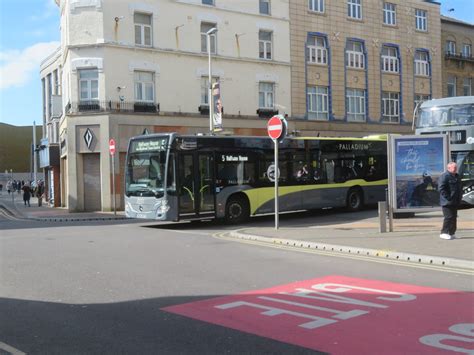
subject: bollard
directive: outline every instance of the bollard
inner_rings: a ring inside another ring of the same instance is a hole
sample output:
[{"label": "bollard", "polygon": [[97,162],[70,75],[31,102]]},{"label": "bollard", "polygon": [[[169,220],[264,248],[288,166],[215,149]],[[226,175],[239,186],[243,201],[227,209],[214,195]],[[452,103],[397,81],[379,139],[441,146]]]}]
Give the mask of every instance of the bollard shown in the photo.
[{"label": "bollard", "polygon": [[379,225],[379,232],[382,233],[386,233],[386,215],[387,209],[386,202],[384,201],[379,201],[378,204]]}]

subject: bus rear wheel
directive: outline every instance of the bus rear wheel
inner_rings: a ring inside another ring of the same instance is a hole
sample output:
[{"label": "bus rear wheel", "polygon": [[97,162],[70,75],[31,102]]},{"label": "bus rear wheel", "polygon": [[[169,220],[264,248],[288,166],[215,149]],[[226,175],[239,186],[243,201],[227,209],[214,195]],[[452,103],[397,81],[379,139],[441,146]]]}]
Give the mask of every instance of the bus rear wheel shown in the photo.
[{"label": "bus rear wheel", "polygon": [[351,188],[348,192],[346,202],[346,207],[348,211],[352,212],[361,210],[364,204],[363,201],[363,194],[361,189],[359,188]]},{"label": "bus rear wheel", "polygon": [[250,211],[248,201],[243,197],[239,196],[235,196],[230,198],[227,203],[226,208],[226,214],[225,218],[228,223],[237,224],[247,221],[250,215]]}]

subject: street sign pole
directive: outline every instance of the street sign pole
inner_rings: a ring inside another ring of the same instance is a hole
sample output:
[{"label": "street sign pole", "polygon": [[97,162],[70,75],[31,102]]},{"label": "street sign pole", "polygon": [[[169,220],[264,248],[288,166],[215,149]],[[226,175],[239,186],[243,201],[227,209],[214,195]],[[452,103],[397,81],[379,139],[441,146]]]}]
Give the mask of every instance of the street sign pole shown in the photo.
[{"label": "street sign pole", "polygon": [[274,139],[274,155],[275,175],[274,173],[275,179],[275,210],[275,229],[278,230],[279,228],[279,202],[278,204],[279,196],[278,189],[279,185],[278,183],[279,177],[278,152],[278,139]]},{"label": "street sign pole", "polygon": [[114,160],[115,154],[115,141],[113,138],[109,140],[109,149],[111,157],[112,171],[112,195],[113,205],[114,215],[116,215],[116,204],[115,185],[115,158]]},{"label": "street sign pole", "polygon": [[278,153],[278,147],[279,141],[284,139],[286,134],[286,120],[281,116],[274,116],[268,121],[267,126],[267,130],[269,137],[273,139],[274,145],[274,164],[275,170],[274,174],[275,180],[274,179],[275,187],[275,209],[275,229],[278,230],[279,226],[279,199],[278,182],[279,176]]},{"label": "street sign pole", "polygon": [[116,155],[112,155],[112,185],[113,203],[114,215],[116,215],[116,203],[115,186],[115,161],[114,156]]}]

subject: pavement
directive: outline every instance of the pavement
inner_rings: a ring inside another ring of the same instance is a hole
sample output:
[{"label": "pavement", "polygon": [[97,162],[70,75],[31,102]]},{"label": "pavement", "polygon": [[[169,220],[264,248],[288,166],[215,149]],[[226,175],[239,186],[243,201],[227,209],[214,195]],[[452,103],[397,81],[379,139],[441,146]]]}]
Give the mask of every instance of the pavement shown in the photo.
[{"label": "pavement", "polygon": [[39,221],[52,222],[88,221],[97,220],[115,220],[126,219],[123,211],[111,212],[70,212],[65,208],[53,208],[43,201],[42,207],[38,206],[38,200],[36,197],[32,197],[30,201],[30,206],[25,206],[22,198],[22,194],[14,193],[13,197],[3,190],[0,196],[0,213],[11,219],[30,219]]},{"label": "pavement", "polygon": [[[226,237],[253,243],[263,243],[274,246],[290,248],[301,248],[320,252],[341,253],[346,255],[381,258],[402,262],[425,264],[435,267],[448,267],[474,271],[474,208],[458,210],[458,229],[456,233],[457,239],[445,240],[438,238],[443,220],[442,211],[437,211],[417,214],[411,218],[393,219],[393,232],[379,233],[379,220],[376,210],[368,210],[352,213],[328,213],[323,210],[305,214],[303,218],[296,216],[280,216],[280,229],[275,229],[274,224],[267,219],[265,223],[250,223],[246,226],[225,233]],[[94,212],[70,213],[67,209],[50,207],[43,203],[43,207],[38,207],[36,198],[32,198],[30,207],[24,205],[20,194],[15,194],[14,202],[4,191],[0,198],[0,213],[8,218],[58,222],[97,220],[109,220],[126,219],[123,211],[111,212]]]}]

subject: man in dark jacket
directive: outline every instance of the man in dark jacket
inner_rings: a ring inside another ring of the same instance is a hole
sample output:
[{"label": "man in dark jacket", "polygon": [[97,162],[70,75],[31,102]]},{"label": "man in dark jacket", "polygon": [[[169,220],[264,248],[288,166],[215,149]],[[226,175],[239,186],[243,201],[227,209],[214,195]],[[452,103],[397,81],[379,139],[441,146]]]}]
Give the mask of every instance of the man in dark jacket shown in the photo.
[{"label": "man in dark jacket", "polygon": [[457,218],[457,211],[462,199],[462,187],[461,180],[457,172],[457,164],[451,161],[447,166],[447,171],[441,175],[439,184],[440,200],[440,204],[442,207],[444,218],[443,224],[440,236],[441,239],[454,239],[455,237]]}]

